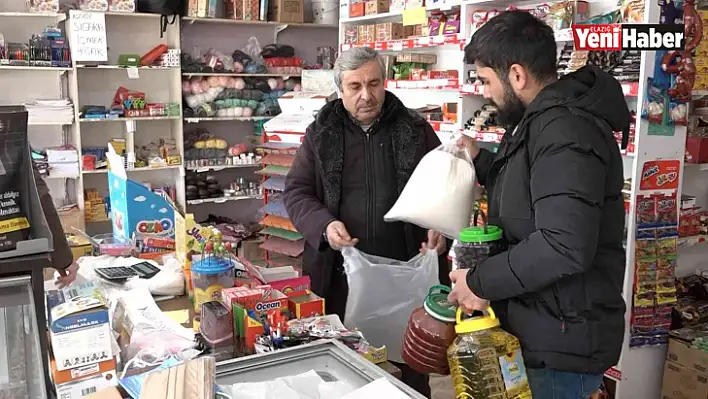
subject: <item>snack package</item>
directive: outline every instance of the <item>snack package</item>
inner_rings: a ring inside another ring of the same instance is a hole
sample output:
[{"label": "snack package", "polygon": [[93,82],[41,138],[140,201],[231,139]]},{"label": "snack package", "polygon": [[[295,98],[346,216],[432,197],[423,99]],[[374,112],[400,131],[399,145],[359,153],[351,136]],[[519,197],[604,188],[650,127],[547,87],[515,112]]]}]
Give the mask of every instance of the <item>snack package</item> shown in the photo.
[{"label": "snack package", "polygon": [[654,227],[656,222],[656,201],[655,197],[651,196],[638,196],[636,199],[636,223],[638,229],[650,227]]},{"label": "snack package", "polygon": [[667,97],[665,89],[659,86],[655,85],[653,79],[648,78],[647,92],[642,109],[642,117],[651,123],[656,124],[664,124],[666,119],[665,116]]},{"label": "snack package", "polygon": [[656,203],[656,221],[658,226],[678,226],[678,206],[676,194],[661,196],[657,196]]},{"label": "snack package", "polygon": [[[640,260],[649,259],[654,259],[657,255],[657,248],[655,236],[651,237],[640,238],[638,231],[638,236],[635,243],[635,258]],[[655,231],[649,230],[653,233]]]},{"label": "snack package", "polygon": [[688,104],[684,103],[679,103],[671,101],[669,105],[670,109],[670,116],[671,120],[674,125],[686,126],[688,123]]}]

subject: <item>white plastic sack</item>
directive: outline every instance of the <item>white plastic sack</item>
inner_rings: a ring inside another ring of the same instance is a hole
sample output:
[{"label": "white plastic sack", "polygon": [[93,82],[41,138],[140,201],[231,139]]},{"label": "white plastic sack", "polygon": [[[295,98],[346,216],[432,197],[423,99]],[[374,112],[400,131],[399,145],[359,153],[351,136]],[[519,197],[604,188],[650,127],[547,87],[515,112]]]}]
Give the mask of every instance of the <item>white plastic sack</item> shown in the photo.
[{"label": "white plastic sack", "polygon": [[384,221],[401,221],[410,223],[439,232],[451,239],[456,239],[462,229],[469,226],[471,214],[475,198],[475,188],[476,184],[475,169],[466,149],[458,148],[456,139],[442,145],[424,156],[416,168],[397,201],[384,217]]},{"label": "white plastic sack", "polygon": [[349,329],[359,329],[369,343],[377,347],[387,345],[388,359],[397,362],[403,362],[400,354],[404,335],[410,315],[414,309],[422,305],[430,287],[438,283],[438,254],[433,250],[417,255],[406,262],[366,254],[352,247],[344,247],[342,252],[349,288],[344,324]]}]

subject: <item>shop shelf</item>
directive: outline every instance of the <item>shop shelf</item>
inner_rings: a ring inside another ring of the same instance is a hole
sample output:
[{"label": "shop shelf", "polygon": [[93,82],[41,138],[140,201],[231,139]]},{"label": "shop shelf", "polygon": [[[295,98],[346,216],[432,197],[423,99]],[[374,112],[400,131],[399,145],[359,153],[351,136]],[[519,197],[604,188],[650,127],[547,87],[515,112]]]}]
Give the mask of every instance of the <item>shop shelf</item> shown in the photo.
[{"label": "shop shelf", "polygon": [[[142,167],[130,169],[126,169],[126,172],[137,172],[156,171],[163,170],[178,169],[182,167],[182,165],[170,165],[166,166],[154,167],[147,166],[149,167]],[[107,174],[109,169],[98,169],[96,170],[82,170],[81,174]]]},{"label": "shop shelf", "polygon": [[72,68],[62,67],[54,67],[32,66],[6,65],[0,65],[0,70],[7,71],[42,71],[61,72],[65,72],[72,71]]},{"label": "shop shelf", "polygon": [[432,90],[456,90],[460,87],[458,79],[428,79],[426,80],[386,80],[385,85],[386,89],[414,89],[419,90],[423,89]]},{"label": "shop shelf", "polygon": [[174,120],[181,119],[181,116],[158,116],[156,117],[132,117],[110,118],[80,118],[79,121],[83,123],[102,123],[113,122],[136,121],[151,121]]},{"label": "shop shelf", "polygon": [[76,65],[76,69],[89,70],[126,70],[130,68],[136,68],[139,70],[171,70],[180,69],[177,67],[153,66],[147,66],[131,67],[119,65]]},{"label": "shop shelf", "polygon": [[212,198],[202,199],[188,200],[187,203],[189,205],[198,205],[208,203],[224,203],[229,201],[252,200],[262,199],[262,197],[258,195],[254,196],[250,195],[243,196],[236,196],[226,197]]},{"label": "shop shelf", "polygon": [[267,73],[257,74],[243,73],[221,72],[186,72],[182,71],[182,76],[189,77],[203,77],[216,76],[239,77],[251,77],[255,78],[260,77],[282,77],[284,78],[294,76],[300,76],[302,72],[294,73]]},{"label": "shop shelf", "polygon": [[189,167],[184,168],[190,171],[194,171],[200,173],[200,172],[215,171],[219,171],[227,169],[233,169],[252,168],[261,167],[261,163],[254,163],[250,164],[239,164],[229,165],[211,166]]},{"label": "shop shelf", "polygon": [[63,13],[49,13],[19,12],[0,12],[0,18],[35,18],[39,19],[43,18],[50,19],[55,19],[60,22],[66,19],[66,15]]},{"label": "shop shelf", "polygon": [[246,122],[251,121],[255,121],[268,120],[272,118],[271,116],[252,116],[250,117],[185,117],[184,121],[188,123],[213,122],[228,121],[242,121]]},{"label": "shop shelf", "polygon": [[465,43],[465,39],[458,34],[453,35],[425,36],[414,38],[397,40],[342,44],[340,48],[342,52],[357,47],[368,47],[380,51],[400,51],[410,49],[418,49],[435,47],[450,46],[456,45],[462,48]]}]

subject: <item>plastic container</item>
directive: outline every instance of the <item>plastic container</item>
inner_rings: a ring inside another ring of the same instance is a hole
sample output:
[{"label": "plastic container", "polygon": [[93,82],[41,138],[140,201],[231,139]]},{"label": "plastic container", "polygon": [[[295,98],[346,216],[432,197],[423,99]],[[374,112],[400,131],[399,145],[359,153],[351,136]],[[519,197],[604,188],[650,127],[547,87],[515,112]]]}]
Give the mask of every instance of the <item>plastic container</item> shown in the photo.
[{"label": "plastic container", "polygon": [[490,307],[485,315],[462,320],[462,310],[458,309],[456,319],[457,323],[455,329],[458,336],[447,352],[451,377],[457,398],[487,398],[532,399],[520,346],[518,339],[500,328],[500,324],[493,311]]},{"label": "plastic container", "polygon": [[[491,226],[487,224],[485,213],[477,209],[474,214],[473,223],[473,227],[469,227],[462,230],[453,247],[454,255],[453,269],[473,269],[478,265],[490,257],[499,254],[507,249],[506,242],[503,237],[503,230],[497,226]],[[483,221],[483,226],[478,225],[478,218],[481,214]]]},{"label": "plastic container", "polygon": [[199,327],[201,332],[204,337],[210,340],[215,341],[222,339],[230,335],[233,336],[233,321],[229,311],[220,301],[210,301],[202,304]]},{"label": "plastic container", "polygon": [[223,257],[208,256],[193,262],[191,266],[191,272],[194,294],[194,300],[195,312],[200,314],[201,310],[201,305],[206,302],[219,300],[223,288],[230,288],[234,286],[234,264],[229,258]]},{"label": "plastic container", "polygon": [[455,314],[457,307],[448,302],[447,297],[450,292],[450,288],[442,285],[436,285],[431,287],[422,307],[415,309],[411,315],[405,332],[401,356],[408,366],[423,374],[435,373],[445,375],[449,374],[447,355],[447,350],[456,338],[455,327]]},{"label": "plastic container", "polygon": [[339,1],[333,1],[321,0],[319,1],[312,1],[312,6],[313,22],[316,24],[322,24],[333,25],[338,24],[339,20],[339,13],[340,5]]}]

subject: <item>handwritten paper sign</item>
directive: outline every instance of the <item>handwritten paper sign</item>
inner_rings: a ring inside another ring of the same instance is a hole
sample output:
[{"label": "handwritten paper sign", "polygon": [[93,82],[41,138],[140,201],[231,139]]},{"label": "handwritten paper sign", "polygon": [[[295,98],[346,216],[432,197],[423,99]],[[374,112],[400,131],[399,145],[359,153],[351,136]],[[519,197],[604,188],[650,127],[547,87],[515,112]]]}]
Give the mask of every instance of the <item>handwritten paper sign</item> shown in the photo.
[{"label": "handwritten paper sign", "polygon": [[71,39],[70,43],[71,45],[72,57],[74,61],[91,61],[95,62],[104,61],[108,61],[107,50],[105,15],[104,13],[90,12],[75,10],[70,10],[70,25],[69,30]]}]

